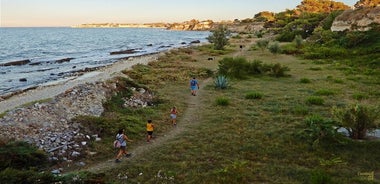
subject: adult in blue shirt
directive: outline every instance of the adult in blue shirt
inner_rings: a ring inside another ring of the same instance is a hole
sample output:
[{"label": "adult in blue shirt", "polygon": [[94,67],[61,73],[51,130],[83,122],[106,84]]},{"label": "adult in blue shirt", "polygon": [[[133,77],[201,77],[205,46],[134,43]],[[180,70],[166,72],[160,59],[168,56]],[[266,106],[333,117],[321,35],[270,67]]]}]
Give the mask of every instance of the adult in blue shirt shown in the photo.
[{"label": "adult in blue shirt", "polygon": [[199,88],[199,84],[195,77],[192,77],[194,78],[190,80],[190,84],[191,94],[194,96],[196,96],[197,91]]}]

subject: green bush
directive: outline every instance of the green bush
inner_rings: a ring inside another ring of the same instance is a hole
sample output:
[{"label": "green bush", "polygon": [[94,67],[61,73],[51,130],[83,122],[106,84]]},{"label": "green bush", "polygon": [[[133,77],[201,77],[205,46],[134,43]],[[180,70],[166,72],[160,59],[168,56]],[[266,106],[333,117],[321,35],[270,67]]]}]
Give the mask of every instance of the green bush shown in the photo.
[{"label": "green bush", "polygon": [[301,105],[296,105],[292,108],[291,112],[294,114],[299,115],[306,115],[308,114],[310,110],[307,106]]},{"label": "green bush", "polygon": [[230,31],[228,30],[226,26],[221,25],[216,28],[218,29],[213,30],[211,35],[208,37],[207,38],[209,42],[214,44],[214,49],[217,50],[223,50],[224,48],[228,43],[228,36],[230,35]]},{"label": "green bush", "polygon": [[244,58],[240,57],[236,58],[226,57],[219,61],[218,70],[219,75],[222,75],[233,78],[242,79],[247,78],[248,71],[246,70],[249,68],[249,64],[247,60]]},{"label": "green bush", "polygon": [[316,170],[312,172],[310,178],[310,183],[313,184],[327,184],[332,183],[332,180],[330,175],[329,175],[325,172],[321,170]]},{"label": "green bush", "polygon": [[253,91],[248,93],[245,95],[246,100],[247,99],[262,99],[263,95],[262,93]]},{"label": "green bush", "polygon": [[327,89],[321,89],[317,91],[316,90],[315,95],[326,96],[334,95],[336,93],[334,91]]},{"label": "green bush", "polygon": [[361,100],[366,99],[369,97],[367,95],[360,93],[355,93],[351,96],[356,100]]},{"label": "green bush", "polygon": [[308,104],[315,105],[323,105],[324,103],[324,99],[320,97],[316,96],[311,96],[307,98],[306,101]]},{"label": "green bush", "polygon": [[215,88],[221,89],[225,89],[228,88],[229,85],[227,77],[222,75],[220,75],[216,77],[214,81]]},{"label": "green bush", "polygon": [[261,49],[262,51],[268,47],[269,41],[270,40],[265,39],[261,39],[256,42],[257,47]]},{"label": "green bush", "polygon": [[279,44],[279,42],[271,42],[273,43],[269,44],[268,48],[271,53],[273,54],[277,54],[281,53],[281,48]]},{"label": "green bush", "polygon": [[46,173],[30,170],[18,170],[10,168],[7,168],[7,169],[0,171],[0,179],[1,183],[8,184],[48,184],[57,182],[59,179],[53,175],[48,172]]},{"label": "green bush", "polygon": [[303,43],[303,39],[301,35],[296,35],[293,41],[295,44],[296,48],[298,48],[298,49],[302,47]]},{"label": "green bush", "polygon": [[343,108],[334,107],[333,110],[333,114],[336,119],[340,122],[343,127],[347,129],[348,132],[350,137],[354,139],[362,139],[366,137],[367,132],[375,129],[379,127],[380,124],[377,121],[379,117],[379,107],[368,107],[360,104],[356,104],[354,105],[350,105],[349,107]]},{"label": "green bush", "polygon": [[264,73],[268,73],[273,76],[277,77],[281,77],[286,76],[285,72],[290,70],[287,66],[283,66],[279,63],[275,64],[262,64],[262,61],[258,60],[255,60],[251,62],[249,62],[244,58],[241,57],[235,58],[226,57],[219,61],[218,70],[218,74],[233,78],[240,79],[245,79],[250,75],[260,74]]},{"label": "green bush", "polygon": [[48,164],[47,156],[45,152],[36,148],[36,147],[29,144],[25,142],[11,142],[0,146],[0,170],[4,170],[6,168],[22,169],[37,168],[43,168],[47,166]]},{"label": "green bush", "polygon": [[290,70],[287,66],[281,66],[281,64],[277,63],[272,65],[271,66],[271,72],[273,73],[270,73],[276,77],[282,77],[286,76],[285,72],[287,71],[291,71]]},{"label": "green bush", "polygon": [[311,80],[307,78],[301,78],[300,81],[300,83],[311,83]]},{"label": "green bush", "polygon": [[220,106],[228,106],[230,103],[230,99],[229,99],[225,97],[219,97],[217,98],[216,99],[216,104]]},{"label": "green bush", "polygon": [[337,132],[336,126],[334,121],[333,120],[325,119],[319,115],[312,115],[308,117],[304,120],[306,128],[301,132],[301,135],[314,147],[315,147],[323,143],[327,143],[331,144],[331,141],[339,141],[342,136],[341,134]]}]

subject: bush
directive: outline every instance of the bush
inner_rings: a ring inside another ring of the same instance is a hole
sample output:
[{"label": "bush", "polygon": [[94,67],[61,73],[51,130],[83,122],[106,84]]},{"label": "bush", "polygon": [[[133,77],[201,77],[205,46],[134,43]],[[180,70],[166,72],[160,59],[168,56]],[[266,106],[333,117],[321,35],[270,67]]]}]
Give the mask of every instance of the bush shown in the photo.
[{"label": "bush", "polygon": [[223,76],[224,75],[220,75],[218,76],[217,76],[214,82],[215,88],[221,89],[225,89],[228,88],[228,84],[229,86],[228,82],[227,77]]},{"label": "bush", "polygon": [[266,73],[268,72],[270,76],[271,75],[272,75],[276,77],[281,77],[286,76],[285,72],[290,70],[289,68],[278,63],[276,64],[262,64],[262,62],[258,60],[254,60],[253,62],[249,62],[244,58],[232,58],[226,57],[228,58],[223,58],[219,63],[218,75],[224,75],[228,77],[239,79],[244,79],[251,75]]},{"label": "bush", "polygon": [[315,92],[316,95],[326,96],[333,95],[336,93],[334,91],[327,89],[321,89]]},{"label": "bush", "polygon": [[311,80],[307,78],[301,78],[300,81],[300,83],[311,83]]},{"label": "bush", "polygon": [[260,99],[264,96],[263,95],[262,93],[253,91],[254,92],[250,92],[245,95],[245,98],[248,99]]},{"label": "bush", "polygon": [[43,173],[31,170],[18,170],[10,168],[1,171],[0,174],[0,181],[2,181],[2,183],[13,184],[27,184],[42,183],[40,184],[46,183],[46,184],[50,183],[54,183],[58,181],[58,178],[57,178],[53,175],[49,173]]},{"label": "bush", "polygon": [[217,98],[216,99],[216,104],[220,106],[228,106],[230,104],[230,100],[228,98],[224,97],[219,97]]},{"label": "bush", "polygon": [[232,58],[228,57],[227,58],[223,58],[219,63],[218,67],[219,67],[218,71],[219,75],[223,75],[226,76],[233,78],[242,79],[246,78],[248,73],[247,69],[249,68],[249,64],[247,60],[246,59],[241,57],[236,58]]},{"label": "bush", "polygon": [[259,47],[262,51],[268,47],[269,42],[270,41],[265,39],[261,39],[256,42],[257,47]]},{"label": "bush", "polygon": [[281,48],[279,44],[279,42],[275,42],[271,43],[268,47],[269,51],[273,54],[277,54],[281,53]]},{"label": "bush", "polygon": [[313,184],[325,184],[332,183],[332,180],[330,175],[329,175],[325,172],[321,170],[315,170],[317,171],[313,171],[310,178],[310,183]]},{"label": "bush", "polygon": [[322,98],[315,96],[312,96],[308,97],[306,101],[308,104],[315,105],[322,105],[324,104],[324,100]]},{"label": "bush", "polygon": [[308,117],[304,120],[306,127],[301,134],[310,142],[313,147],[317,146],[322,143],[326,142],[327,143],[331,143],[331,141],[338,141],[341,134],[337,132],[337,130],[335,127],[334,121],[322,118],[320,115],[312,115]]},{"label": "bush", "polygon": [[228,36],[230,35],[230,31],[227,30],[227,27],[220,25],[218,28],[210,32],[212,32],[212,33],[207,39],[209,42],[214,44],[214,49],[217,50],[223,50],[225,45],[229,44],[228,43]]},{"label": "bush", "polygon": [[362,139],[366,137],[367,132],[375,129],[379,127],[379,123],[375,121],[378,119],[379,115],[379,108],[369,107],[364,106],[359,104],[355,104],[350,106],[346,108],[340,108],[334,107],[333,110],[333,114],[335,117],[348,132],[350,137],[354,139]]},{"label": "bush", "polygon": [[298,49],[302,47],[303,41],[303,39],[301,35],[297,35],[297,37],[296,35],[293,41]]},{"label": "bush", "polygon": [[360,93],[355,93],[351,96],[356,100],[362,100],[368,98],[367,95]]},{"label": "bush", "polygon": [[285,73],[286,71],[290,71],[290,69],[289,68],[285,66],[281,66],[281,64],[277,63],[272,65],[271,64],[271,69],[272,75],[274,75],[276,77],[282,77],[286,76]]},{"label": "bush", "polygon": [[42,168],[48,165],[48,163],[47,156],[45,152],[41,150],[39,150],[35,147],[25,142],[11,142],[9,143],[1,146],[0,149],[0,170],[2,170],[6,168],[23,169],[36,168]]}]

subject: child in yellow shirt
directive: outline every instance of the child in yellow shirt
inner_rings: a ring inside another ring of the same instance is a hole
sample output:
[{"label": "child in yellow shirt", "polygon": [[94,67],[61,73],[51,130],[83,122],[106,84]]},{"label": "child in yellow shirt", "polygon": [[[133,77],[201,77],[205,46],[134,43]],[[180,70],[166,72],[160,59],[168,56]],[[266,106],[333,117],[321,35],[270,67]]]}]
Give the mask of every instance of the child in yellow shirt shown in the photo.
[{"label": "child in yellow shirt", "polygon": [[152,120],[148,120],[147,125],[146,123],[147,137],[147,142],[151,142],[149,141],[151,140],[154,129],[154,123],[153,125]]}]

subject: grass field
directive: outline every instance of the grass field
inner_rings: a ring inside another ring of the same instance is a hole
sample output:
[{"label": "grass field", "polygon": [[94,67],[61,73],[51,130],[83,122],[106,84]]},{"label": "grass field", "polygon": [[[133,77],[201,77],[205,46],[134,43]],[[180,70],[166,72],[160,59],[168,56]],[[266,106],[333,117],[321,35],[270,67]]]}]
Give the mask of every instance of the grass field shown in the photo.
[{"label": "grass field", "polygon": [[[269,52],[250,48],[254,46],[254,38],[232,39],[232,45],[223,53],[210,53],[208,45],[173,51],[160,57],[159,61],[146,66],[137,66],[134,71],[125,72],[137,81],[153,89],[161,100],[160,104],[145,112],[142,118],[152,118],[157,127],[155,133],[157,141],[151,144],[158,144],[146,149],[143,153],[108,170],[100,171],[107,181],[118,183],[268,183],[379,183],[380,167],[380,140],[352,140],[344,137],[342,142],[321,142],[317,145],[313,145],[310,140],[303,136],[306,128],[306,119],[313,116],[319,116],[329,120],[333,118],[331,111],[334,106],[339,107],[356,103],[368,105],[377,105],[380,100],[379,87],[369,75],[348,75],[333,64],[299,59],[289,55],[274,55]],[[217,71],[219,59],[226,57],[245,57],[249,61],[257,59],[267,63],[279,63],[290,68],[289,76],[277,78],[265,75],[252,76],[244,80],[230,80],[230,88],[223,90],[215,89],[210,72]],[[176,105],[180,112],[178,122],[181,132],[163,142],[159,140],[177,130],[171,126],[168,116],[169,108]],[[188,88],[188,81],[191,76],[197,76],[202,86],[199,96],[192,97]],[[132,138],[136,140],[131,146],[131,150],[144,146],[144,132]],[[369,181],[357,175],[361,172],[375,172],[375,181]],[[189,122],[184,113],[192,108],[191,115],[196,122]],[[241,52],[238,46],[244,44],[246,49]],[[251,98],[252,94],[259,94],[260,98]],[[210,61],[207,57],[216,57]],[[191,98],[198,98],[194,102]],[[220,99],[226,102],[221,104]]]}]

